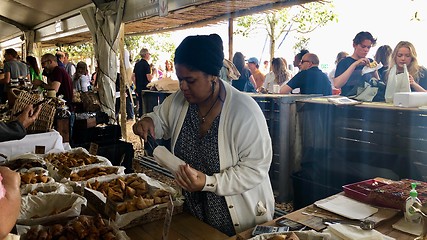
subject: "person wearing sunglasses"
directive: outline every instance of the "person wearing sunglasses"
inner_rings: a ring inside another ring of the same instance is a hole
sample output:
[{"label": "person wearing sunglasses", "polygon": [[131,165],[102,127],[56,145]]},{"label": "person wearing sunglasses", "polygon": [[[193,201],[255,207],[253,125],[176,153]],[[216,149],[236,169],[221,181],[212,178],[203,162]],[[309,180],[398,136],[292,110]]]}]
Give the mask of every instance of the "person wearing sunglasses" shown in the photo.
[{"label": "person wearing sunglasses", "polygon": [[300,88],[300,94],[313,94],[332,95],[332,89],[330,81],[326,74],[321,71],[318,67],[319,63],[319,59],[317,55],[312,53],[306,53],[302,58],[300,66],[301,71],[297,74],[286,84],[281,87],[280,93],[289,93],[296,88]]},{"label": "person wearing sunglasses", "polygon": [[44,70],[48,73],[47,78],[47,83],[41,82],[33,82],[34,85],[38,85],[42,86],[45,90],[54,90],[57,92],[57,96],[63,95],[63,99],[67,101],[67,104],[71,104],[73,96],[73,91],[72,82],[71,78],[64,68],[59,66],[57,58],[55,55],[49,53],[43,55],[41,59],[41,64]]}]

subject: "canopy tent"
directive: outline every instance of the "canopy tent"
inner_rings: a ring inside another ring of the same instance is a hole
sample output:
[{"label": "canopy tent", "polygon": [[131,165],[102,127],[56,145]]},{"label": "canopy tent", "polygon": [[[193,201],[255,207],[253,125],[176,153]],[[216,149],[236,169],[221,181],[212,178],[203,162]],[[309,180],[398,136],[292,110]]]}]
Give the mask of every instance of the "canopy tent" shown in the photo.
[{"label": "canopy tent", "polygon": [[[41,48],[45,46],[59,46],[65,44],[78,44],[84,42],[89,42],[92,38],[99,69],[99,93],[103,111],[107,113],[110,118],[110,122],[114,122],[115,83],[117,74],[117,44],[116,40],[122,23],[124,23],[124,31],[126,35],[137,34],[150,34],[187,28],[204,26],[232,18],[309,2],[323,0],[258,0],[254,1],[230,0],[91,0],[79,0],[67,1],[59,3],[55,0],[36,1],[32,0],[10,0],[0,2],[0,50],[12,46],[20,46],[24,58],[27,53],[39,52],[34,55],[41,55]],[[229,38],[230,57],[232,50],[232,33]],[[36,51],[33,43],[38,43]]]},{"label": "canopy tent", "polygon": [[90,7],[82,9],[81,13],[87,24],[91,32],[95,51],[95,57],[98,62],[98,73],[97,77],[99,94],[101,105],[101,110],[109,116],[111,123],[115,122],[115,93],[116,91],[115,84],[117,76],[117,64],[118,49],[117,38],[123,18],[124,6],[125,0],[120,0],[113,2],[100,4],[96,7]]}]

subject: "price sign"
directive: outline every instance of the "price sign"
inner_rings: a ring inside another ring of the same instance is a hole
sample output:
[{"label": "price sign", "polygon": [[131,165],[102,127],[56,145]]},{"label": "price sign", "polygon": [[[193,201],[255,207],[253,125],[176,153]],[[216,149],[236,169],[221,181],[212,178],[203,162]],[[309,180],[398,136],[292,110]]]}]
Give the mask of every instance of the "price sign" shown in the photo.
[{"label": "price sign", "polygon": [[35,146],[35,154],[45,154],[45,146]]}]

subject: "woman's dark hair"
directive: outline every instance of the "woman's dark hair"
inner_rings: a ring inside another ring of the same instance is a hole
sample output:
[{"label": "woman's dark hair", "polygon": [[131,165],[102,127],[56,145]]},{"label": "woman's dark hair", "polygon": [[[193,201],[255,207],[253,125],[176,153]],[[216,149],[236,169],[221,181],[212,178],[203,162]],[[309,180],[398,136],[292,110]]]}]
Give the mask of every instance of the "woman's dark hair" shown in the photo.
[{"label": "woman's dark hair", "polygon": [[35,57],[33,56],[27,56],[26,59],[27,64],[34,69],[35,72],[38,76],[40,73],[40,69],[39,69],[37,61]]},{"label": "woman's dark hair", "polygon": [[384,45],[379,47],[374,57],[374,58],[378,63],[382,63],[384,67],[385,66],[388,66],[390,61],[390,57],[392,53],[392,50],[390,46],[388,45]]},{"label": "woman's dark hair", "polygon": [[357,45],[362,43],[365,40],[370,40],[372,44],[372,46],[375,46],[376,42],[376,38],[373,37],[371,33],[362,31],[357,34],[353,40],[353,44]]},{"label": "woman's dark hair", "polygon": [[88,75],[88,73],[87,64],[85,62],[81,61],[79,62],[78,62],[76,67],[76,71],[73,77],[73,81],[79,80],[82,75]]},{"label": "woman's dark hair", "polygon": [[245,59],[244,55],[240,52],[236,52],[233,57],[233,63],[236,67],[239,72],[242,73],[243,73],[243,69],[245,68]]}]

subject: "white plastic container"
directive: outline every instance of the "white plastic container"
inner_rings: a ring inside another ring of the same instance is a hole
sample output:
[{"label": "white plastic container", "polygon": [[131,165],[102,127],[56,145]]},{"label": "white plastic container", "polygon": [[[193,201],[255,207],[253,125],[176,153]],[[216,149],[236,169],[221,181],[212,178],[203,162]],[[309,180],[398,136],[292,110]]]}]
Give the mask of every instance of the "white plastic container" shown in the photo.
[{"label": "white plastic container", "polygon": [[427,105],[427,92],[402,92],[398,93],[395,93],[394,96],[393,102],[394,106],[405,107],[418,107],[422,106]]}]

